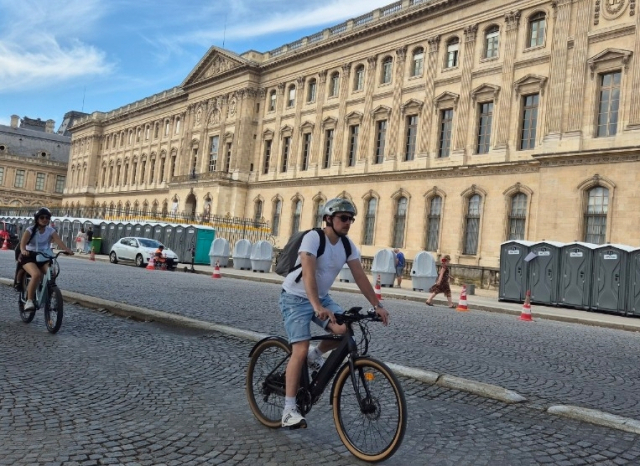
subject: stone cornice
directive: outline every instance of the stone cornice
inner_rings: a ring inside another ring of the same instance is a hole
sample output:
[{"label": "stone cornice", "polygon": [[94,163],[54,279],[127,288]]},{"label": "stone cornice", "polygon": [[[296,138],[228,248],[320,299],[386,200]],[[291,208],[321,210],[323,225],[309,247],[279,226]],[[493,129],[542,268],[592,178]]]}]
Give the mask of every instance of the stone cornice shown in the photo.
[{"label": "stone cornice", "polygon": [[619,25],[601,30],[593,31],[588,34],[588,40],[590,44],[613,39],[621,37],[628,35],[632,35],[636,33],[636,28],[635,24],[631,24],[627,24]]},{"label": "stone cornice", "polygon": [[640,161],[640,146],[629,146],[620,148],[607,148],[569,152],[563,152],[543,154],[533,154],[532,157],[539,162],[541,167],[569,166],[574,165],[589,165],[615,163],[632,162]]},{"label": "stone cornice", "polygon": [[528,68],[533,66],[542,64],[546,63],[550,61],[550,53],[546,53],[543,55],[536,56],[516,61],[514,65],[514,69]]}]

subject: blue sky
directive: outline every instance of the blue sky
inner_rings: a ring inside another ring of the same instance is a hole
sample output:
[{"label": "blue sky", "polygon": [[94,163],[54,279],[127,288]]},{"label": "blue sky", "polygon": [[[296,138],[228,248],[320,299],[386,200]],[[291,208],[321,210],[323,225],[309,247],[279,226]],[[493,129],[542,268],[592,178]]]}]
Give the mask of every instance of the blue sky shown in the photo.
[{"label": "blue sky", "polygon": [[206,52],[211,45],[222,46],[237,53],[252,49],[265,52],[390,3],[394,0],[306,0],[295,2],[283,0],[27,0],[0,0],[0,124],[9,125],[11,114],[56,121],[56,131],[66,111],[108,111],[180,84]]}]

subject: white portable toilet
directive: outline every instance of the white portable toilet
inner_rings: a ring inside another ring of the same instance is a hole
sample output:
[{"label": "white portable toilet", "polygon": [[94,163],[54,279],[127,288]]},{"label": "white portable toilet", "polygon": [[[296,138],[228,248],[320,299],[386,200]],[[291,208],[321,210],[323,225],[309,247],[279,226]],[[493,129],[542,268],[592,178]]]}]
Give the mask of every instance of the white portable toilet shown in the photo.
[{"label": "white portable toilet", "polygon": [[390,249],[382,249],[375,254],[372,265],[371,270],[373,277],[373,283],[375,283],[379,274],[380,277],[380,283],[382,287],[393,287],[396,269],[395,266],[395,253]]},{"label": "white portable toilet", "polygon": [[412,287],[414,291],[418,290],[423,291],[427,291],[436,283],[438,272],[435,261],[432,255],[425,251],[421,251],[415,256],[412,267],[411,272]]},{"label": "white portable toilet", "polygon": [[233,268],[239,270],[251,270],[251,242],[246,239],[242,239],[235,243],[233,254]]},{"label": "white portable toilet", "polygon": [[252,246],[250,258],[251,267],[254,272],[258,271],[261,272],[269,272],[271,268],[273,253],[273,246],[268,241],[258,241]]},{"label": "white portable toilet", "polygon": [[209,253],[210,263],[213,268],[217,262],[220,267],[227,267],[230,255],[230,248],[228,240],[224,238],[217,238],[212,241],[211,247]]},{"label": "white portable toilet", "polygon": [[345,263],[341,270],[339,274],[339,281],[342,282],[349,282],[347,283],[355,282],[355,280],[351,271],[347,263]]}]

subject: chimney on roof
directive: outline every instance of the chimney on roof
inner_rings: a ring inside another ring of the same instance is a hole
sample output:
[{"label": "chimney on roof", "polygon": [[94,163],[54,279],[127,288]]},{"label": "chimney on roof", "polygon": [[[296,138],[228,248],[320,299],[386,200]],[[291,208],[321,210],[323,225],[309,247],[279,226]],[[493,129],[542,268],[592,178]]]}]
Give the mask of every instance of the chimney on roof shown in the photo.
[{"label": "chimney on roof", "polygon": [[13,128],[18,128],[19,120],[19,116],[14,114],[15,115],[11,115],[11,121],[10,126]]},{"label": "chimney on roof", "polygon": [[46,121],[45,130],[46,133],[54,133],[55,121],[51,119],[50,119]]}]

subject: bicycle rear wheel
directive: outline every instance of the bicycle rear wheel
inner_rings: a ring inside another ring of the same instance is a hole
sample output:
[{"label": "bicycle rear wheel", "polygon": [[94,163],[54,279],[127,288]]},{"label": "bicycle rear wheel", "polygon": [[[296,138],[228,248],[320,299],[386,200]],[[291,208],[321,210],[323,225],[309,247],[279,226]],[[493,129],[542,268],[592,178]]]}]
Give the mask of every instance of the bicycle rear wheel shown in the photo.
[{"label": "bicycle rear wheel", "polygon": [[19,294],[19,301],[18,303],[21,320],[26,323],[30,323],[34,318],[36,310],[34,309],[30,311],[25,311],[24,308],[27,298],[27,288],[31,279],[25,274],[22,280],[22,290]]},{"label": "bicycle rear wheel", "polygon": [[285,396],[285,373],[291,351],[288,345],[278,340],[265,340],[256,347],[249,363],[247,372],[246,389],[247,396],[251,410],[259,421],[266,426],[272,428],[280,428]]},{"label": "bicycle rear wheel", "polygon": [[45,323],[48,331],[53,334],[57,333],[61,326],[63,318],[63,298],[60,290],[56,285],[50,289],[50,293],[47,304],[44,308]]},{"label": "bicycle rear wheel", "polygon": [[[362,460],[370,462],[382,461],[392,456],[401,444],[406,430],[407,407],[402,387],[392,371],[383,363],[374,359],[364,358],[355,360],[355,389],[348,363],[338,374],[332,395],[333,414],[337,431],[343,443],[352,454]],[[361,408],[355,390],[357,390],[364,404]]]}]

